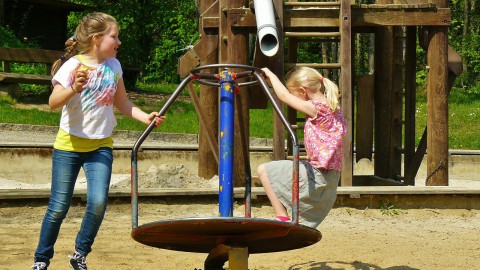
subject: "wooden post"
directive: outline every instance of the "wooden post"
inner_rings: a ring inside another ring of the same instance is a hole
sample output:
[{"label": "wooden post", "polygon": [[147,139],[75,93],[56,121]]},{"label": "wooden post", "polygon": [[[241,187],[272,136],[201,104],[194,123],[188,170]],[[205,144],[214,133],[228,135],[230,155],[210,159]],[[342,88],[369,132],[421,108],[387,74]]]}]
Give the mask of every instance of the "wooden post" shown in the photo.
[{"label": "wooden post", "polygon": [[[276,19],[277,35],[280,45],[276,55],[269,57],[262,53],[257,38],[253,65],[260,68],[267,67],[283,82],[284,80],[284,49],[282,41],[283,41],[283,0],[273,0]],[[285,147],[285,127],[275,112],[273,114],[273,160],[282,160],[286,158]],[[280,108],[284,108],[283,102],[278,99],[274,95],[276,102]],[[253,100],[257,96],[251,96],[252,101],[257,103],[259,102]],[[268,102],[266,95],[262,94],[262,97]],[[255,87],[256,91],[262,91],[259,87]],[[290,143],[290,140],[286,141]]]},{"label": "wooden post", "polygon": [[[426,185],[431,186],[448,186],[448,96],[447,85],[448,71],[447,64],[448,56],[447,52],[448,46],[448,27],[437,26],[429,28],[429,33],[430,41],[428,47],[427,59],[429,68],[428,73],[427,100],[427,175]],[[443,0],[436,0],[437,7],[447,7],[447,1]]]},{"label": "wooden post", "polygon": [[[426,152],[427,144],[427,128],[425,128],[422,136],[416,151],[413,156],[411,161],[408,164],[408,172],[405,176],[406,183],[412,182],[414,183],[415,178],[424,156]],[[448,71],[447,94],[449,94],[454,84],[455,79],[459,76],[462,71],[462,61],[460,56],[448,45]],[[428,176],[427,181],[428,183]]]},{"label": "wooden post", "polygon": [[342,0],[340,15],[340,27],[341,39],[340,43],[341,65],[341,77],[339,86],[342,97],[341,104],[344,116],[347,123],[347,132],[343,142],[343,156],[341,178],[341,186],[352,186],[353,178],[353,129],[352,120],[353,122],[352,113],[353,109],[352,96],[352,90],[351,45],[351,24],[352,20],[351,15],[351,1]]},{"label": "wooden post", "polygon": [[[198,176],[209,179],[218,174],[218,164],[214,161],[216,157],[209,146],[208,135],[208,130],[214,134],[218,134],[218,89],[215,87],[200,85],[200,103],[205,116],[205,125],[200,125],[199,132],[199,149],[198,151],[199,157]],[[206,32],[201,25],[202,17],[200,20],[199,31],[201,38],[208,38],[215,42],[218,42],[218,31],[212,31]],[[217,50],[216,50],[208,56],[204,60],[200,62],[200,65],[205,65],[217,63],[218,59]],[[200,3],[200,14],[205,15],[204,13],[216,0],[202,0]],[[215,141],[218,146],[218,135],[215,140]],[[215,17],[216,14],[209,14]],[[216,150],[218,154],[218,149],[216,149]]]},{"label": "wooden post", "polygon": [[401,170],[402,147],[403,109],[403,88],[404,84],[403,75],[403,46],[404,42],[403,35],[403,31],[401,27],[395,26],[397,27],[393,27],[393,46],[392,51],[393,55],[392,76],[392,87],[391,104],[392,108],[390,120],[391,122],[391,138],[389,148],[390,155],[389,174],[389,178],[399,180],[402,173]]},{"label": "wooden post", "polygon": [[404,155],[404,183],[408,185],[415,185],[415,176],[412,171],[411,164],[415,156],[415,125],[416,103],[416,27],[412,26],[406,28],[405,73],[405,132]]},{"label": "wooden post", "polygon": [[364,75],[362,76],[358,76],[357,91],[357,108],[355,124],[356,126],[355,134],[356,140],[356,162],[364,158],[372,160],[373,137],[374,113],[374,79],[373,75]]},{"label": "wooden post", "polygon": [[[298,55],[298,39],[295,37],[289,37],[288,40],[288,63],[297,63]],[[287,109],[287,119],[291,125],[297,125],[297,111],[294,109],[288,106]],[[292,155],[293,153],[293,145],[291,140],[287,140],[287,149],[289,150],[288,155]],[[296,133],[297,135],[298,133],[298,129]]]},{"label": "wooden post", "polygon": [[393,27],[387,26],[377,29],[375,36],[375,70],[374,74],[375,78],[375,92],[374,96],[375,102],[375,112],[374,163],[374,175],[383,178],[389,178],[390,155],[391,123],[391,107],[393,55]]},{"label": "wooden post", "polygon": [[[249,92],[247,88],[242,88],[235,98],[240,100],[241,106],[235,106],[235,121],[234,160],[234,177],[233,182],[234,186],[244,186],[245,182],[246,168],[244,166],[249,159]],[[226,59],[222,52],[220,63],[245,64],[247,63],[248,33],[239,28],[235,28],[228,24],[229,21],[234,19],[228,11],[233,8],[247,7],[247,2],[243,0],[227,0],[227,9],[220,10],[222,13],[226,13],[227,24],[225,29],[222,29],[222,38],[227,52]],[[244,142],[243,140],[240,131],[247,135]],[[243,71],[241,70],[237,70],[231,69],[235,71]],[[222,14],[222,19],[225,15],[225,14]],[[247,156],[243,156],[246,152]],[[222,22],[222,28],[224,25]]]},{"label": "wooden post", "polygon": [[[274,0],[274,6],[276,14],[275,14],[278,19],[276,21],[278,38],[280,45],[277,53],[274,57],[274,67],[272,71],[276,74],[281,81],[284,81],[284,62],[283,29],[283,0]],[[285,151],[285,128],[279,117],[274,113],[274,151],[273,155],[275,160],[285,159],[286,156]],[[278,99],[276,101],[279,105],[282,109],[284,106],[283,102]]]}]

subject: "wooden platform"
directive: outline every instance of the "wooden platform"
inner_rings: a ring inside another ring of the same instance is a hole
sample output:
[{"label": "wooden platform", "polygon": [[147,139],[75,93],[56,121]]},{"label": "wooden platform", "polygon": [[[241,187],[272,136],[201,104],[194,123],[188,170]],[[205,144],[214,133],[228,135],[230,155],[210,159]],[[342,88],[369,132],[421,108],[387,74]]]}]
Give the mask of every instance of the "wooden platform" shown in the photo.
[{"label": "wooden platform", "polygon": [[[352,27],[379,26],[449,26],[451,23],[451,12],[449,8],[439,8],[431,3],[419,3],[415,4],[364,4],[351,6],[352,22]],[[339,8],[334,6],[326,8],[325,5],[298,5],[303,2],[297,2],[297,3],[285,5],[284,10],[283,23],[285,31],[293,31],[293,29],[306,28],[312,29],[318,27],[338,27]],[[229,10],[229,26],[236,27],[251,28],[251,32],[255,32],[256,22],[255,16],[251,9],[247,8],[235,8]],[[204,29],[213,28],[218,28],[219,17],[202,17],[202,25]]]},{"label": "wooden platform", "polygon": [[[376,208],[381,208],[388,204],[392,204],[397,208],[401,208],[405,209],[412,208],[465,209],[480,209],[480,191],[478,188],[458,187],[422,187],[406,186],[402,187],[394,186],[363,186],[361,187],[339,187],[337,199],[335,207]],[[155,198],[178,198],[195,200],[196,198],[203,197],[212,198],[212,202],[218,199],[218,189],[171,189],[147,189],[139,190],[140,201]],[[16,200],[44,200],[49,198],[50,192],[48,189],[16,189],[14,190],[4,189],[0,191],[0,201],[15,203]],[[268,200],[262,187],[254,187],[252,190],[252,199],[254,203],[268,204]],[[110,191],[110,198],[130,201],[130,190],[124,189],[114,189]],[[240,200],[244,198],[244,188],[234,188],[234,197]],[[77,190],[74,194],[74,198],[84,200],[86,194],[86,190]]]}]

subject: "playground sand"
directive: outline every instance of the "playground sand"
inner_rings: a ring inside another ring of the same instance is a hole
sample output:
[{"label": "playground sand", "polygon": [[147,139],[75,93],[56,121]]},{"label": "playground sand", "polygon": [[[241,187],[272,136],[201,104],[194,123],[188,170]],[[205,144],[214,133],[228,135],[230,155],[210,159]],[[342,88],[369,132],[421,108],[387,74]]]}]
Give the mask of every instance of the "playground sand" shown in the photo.
[{"label": "playground sand", "polygon": [[[319,228],[324,237],[319,243],[302,249],[282,252],[250,255],[249,269],[283,270],[374,269],[406,270],[413,269],[479,269],[480,259],[480,210],[452,209],[359,209],[339,207],[333,209]],[[130,237],[131,225],[131,208],[127,198],[111,200],[105,219],[88,260],[89,269],[105,270],[184,269],[202,269],[207,254],[188,253],[158,249],[139,244]],[[42,220],[47,204],[47,200],[26,201],[4,200],[0,204],[0,269],[29,269],[37,243]],[[140,201],[139,224],[166,219],[193,217],[215,217],[218,210],[216,199],[199,198],[154,198]],[[150,179],[141,183],[141,188],[182,187],[209,188],[219,183],[217,178],[199,181],[191,169],[180,164],[152,166],[141,172],[141,179]],[[63,225],[55,249],[55,255],[49,269],[58,270],[69,269],[68,258],[74,247],[74,241],[85,209],[84,202],[75,200]],[[0,177],[0,189],[49,189],[49,183],[13,177],[4,178]],[[14,138],[23,138],[39,142],[51,142],[55,132],[37,132],[21,137],[17,132],[4,130],[0,140],[10,141]],[[252,213],[254,217],[273,218],[273,210],[263,196],[253,201]],[[450,179],[452,186],[480,187],[477,174],[472,178],[474,171],[469,167],[471,172],[465,177]],[[128,188],[130,174],[114,174],[112,178],[112,188]],[[84,189],[86,184],[83,176],[78,178],[76,189]],[[243,205],[237,205],[233,216],[243,216]],[[49,176],[50,170],[44,168],[37,173]],[[420,179],[417,185],[423,185]]]},{"label": "playground sand", "polygon": [[[336,269],[477,269],[480,262],[480,210],[452,210],[422,209],[408,210],[392,209],[388,210],[372,209],[334,208],[318,228],[323,233],[323,239],[317,244],[301,249],[283,252],[249,255],[249,269],[307,269],[311,270]],[[93,246],[93,251],[88,257],[89,269],[168,269],[203,269],[203,263],[207,254],[189,253],[159,249],[139,244],[130,237],[131,217],[129,200],[113,199],[110,203],[104,222]],[[2,262],[0,269],[29,269],[37,243],[40,226],[46,206],[46,202],[4,202],[0,206],[0,258]],[[214,216],[217,210],[217,206],[213,199],[185,199],[163,198],[140,202],[139,224],[165,219]],[[82,201],[75,201],[62,227],[50,269],[68,269],[68,258],[74,247],[74,241],[85,209]],[[254,217],[271,218],[273,214],[271,207],[262,199],[253,200],[252,213]],[[235,216],[243,216],[243,205],[236,205]]]}]

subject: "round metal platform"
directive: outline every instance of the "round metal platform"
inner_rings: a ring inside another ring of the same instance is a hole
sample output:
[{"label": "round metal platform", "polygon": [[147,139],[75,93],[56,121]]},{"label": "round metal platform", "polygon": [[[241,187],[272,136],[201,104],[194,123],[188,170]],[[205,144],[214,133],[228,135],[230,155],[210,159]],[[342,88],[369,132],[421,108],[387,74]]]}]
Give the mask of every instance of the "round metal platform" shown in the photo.
[{"label": "round metal platform", "polygon": [[140,226],[136,229],[132,230],[131,235],[134,240],[146,245],[159,248],[180,251],[203,253],[209,253],[216,247],[220,245],[247,247],[250,254],[259,253],[277,252],[301,248],[317,243],[321,238],[321,233],[317,230],[306,226],[266,219],[229,217],[212,218],[193,218],[169,220],[149,223]]}]

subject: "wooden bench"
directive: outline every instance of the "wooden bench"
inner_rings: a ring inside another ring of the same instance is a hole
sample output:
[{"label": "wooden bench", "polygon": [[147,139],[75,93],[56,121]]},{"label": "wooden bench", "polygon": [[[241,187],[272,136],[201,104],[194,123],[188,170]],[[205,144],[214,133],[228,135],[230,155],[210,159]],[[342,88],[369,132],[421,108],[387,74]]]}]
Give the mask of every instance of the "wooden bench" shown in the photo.
[{"label": "wooden bench", "polygon": [[[3,72],[0,72],[0,91],[6,92],[13,97],[17,98],[20,94],[20,90],[19,83],[28,84],[51,85],[52,78],[51,73],[52,64],[62,56],[64,52],[60,51],[24,48],[10,48],[0,47],[0,60],[3,64]],[[46,69],[44,74],[24,74],[11,72],[10,63],[40,63],[46,65]],[[139,68],[128,66],[123,66],[124,80],[127,88],[134,88],[138,76],[140,72]]]},{"label": "wooden bench", "polygon": [[[52,64],[62,56],[65,53],[61,51],[46,50],[25,48],[6,48],[0,47],[0,61],[3,61],[4,72],[0,72],[0,83],[16,83],[37,84],[50,85],[52,77],[50,74]],[[14,62],[19,63],[41,63],[46,64],[45,74],[41,75],[33,74],[27,74],[11,73],[10,64]]]},{"label": "wooden bench", "polygon": [[[51,85],[52,76],[50,75],[52,64],[64,54],[64,52],[60,51],[25,48],[8,48],[0,47],[0,62],[2,60],[3,72],[0,72],[0,91],[4,91],[15,97],[19,96],[19,83],[30,84]],[[12,73],[10,65],[12,63],[38,63],[46,65],[46,69],[44,74],[30,74]]]}]

